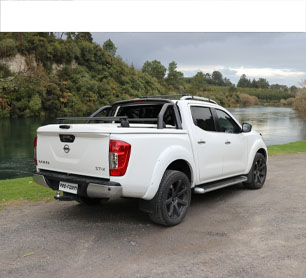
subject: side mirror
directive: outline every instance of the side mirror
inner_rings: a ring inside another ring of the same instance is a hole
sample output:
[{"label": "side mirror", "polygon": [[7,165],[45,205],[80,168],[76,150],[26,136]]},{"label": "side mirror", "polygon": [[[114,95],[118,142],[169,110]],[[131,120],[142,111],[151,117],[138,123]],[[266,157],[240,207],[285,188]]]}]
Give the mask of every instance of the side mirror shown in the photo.
[{"label": "side mirror", "polygon": [[248,123],[243,123],[242,126],[242,132],[245,133],[250,132],[252,129],[252,125]]}]

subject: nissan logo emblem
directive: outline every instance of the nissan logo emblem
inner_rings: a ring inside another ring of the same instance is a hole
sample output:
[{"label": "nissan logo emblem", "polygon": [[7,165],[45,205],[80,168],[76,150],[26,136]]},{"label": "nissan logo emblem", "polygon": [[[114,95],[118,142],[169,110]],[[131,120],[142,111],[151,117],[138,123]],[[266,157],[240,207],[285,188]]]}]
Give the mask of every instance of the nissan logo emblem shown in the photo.
[{"label": "nissan logo emblem", "polygon": [[69,145],[66,144],[66,146],[65,144],[63,149],[65,153],[69,153],[70,149]]}]

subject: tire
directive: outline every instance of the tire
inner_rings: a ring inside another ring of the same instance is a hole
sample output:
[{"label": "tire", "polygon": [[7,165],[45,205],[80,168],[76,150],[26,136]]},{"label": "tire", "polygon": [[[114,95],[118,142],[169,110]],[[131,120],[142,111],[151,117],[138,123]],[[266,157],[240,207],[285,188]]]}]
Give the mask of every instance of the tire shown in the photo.
[{"label": "tire", "polygon": [[190,181],[185,174],[179,171],[167,170],[164,175],[161,182],[158,190],[154,198],[154,212],[149,214],[150,219],[155,223],[165,226],[173,226],[179,224],[184,218],[190,205],[191,195]]},{"label": "tire", "polygon": [[252,167],[248,175],[248,181],[244,183],[244,186],[249,189],[261,189],[264,184],[266,179],[267,169],[266,160],[263,154],[259,153],[258,152],[255,156]]}]

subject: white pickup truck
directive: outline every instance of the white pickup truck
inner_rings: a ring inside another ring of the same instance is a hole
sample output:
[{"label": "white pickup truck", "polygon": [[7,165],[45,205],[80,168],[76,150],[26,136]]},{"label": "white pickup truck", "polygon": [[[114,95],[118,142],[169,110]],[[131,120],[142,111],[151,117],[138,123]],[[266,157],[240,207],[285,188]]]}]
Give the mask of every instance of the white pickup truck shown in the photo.
[{"label": "white pickup truck", "polygon": [[58,118],[59,124],[55,124],[39,127],[34,143],[34,157],[36,164],[34,175],[35,182],[59,192],[54,197],[59,200],[74,200],[89,204],[93,204],[115,196],[140,199],[140,209],[148,213],[153,222],[167,226],[172,226],[181,222],[185,216],[191,200],[191,193],[200,194],[242,182],[249,189],[260,189],[266,180],[268,154],[266,146],[260,134],[251,130],[252,126],[247,123],[241,124],[225,109],[210,99],[192,96],[161,96],[159,97],[146,97],[117,102],[110,106],[104,106],[89,117],[67,118]]}]

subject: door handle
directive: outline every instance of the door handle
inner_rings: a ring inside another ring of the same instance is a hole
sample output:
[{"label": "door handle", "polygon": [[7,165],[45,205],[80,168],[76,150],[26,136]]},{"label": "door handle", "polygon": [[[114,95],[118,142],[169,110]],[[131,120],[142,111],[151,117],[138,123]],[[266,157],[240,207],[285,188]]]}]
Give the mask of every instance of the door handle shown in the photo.
[{"label": "door handle", "polygon": [[227,140],[225,143],[226,144],[231,144],[231,142]]},{"label": "door handle", "polygon": [[199,143],[197,144],[206,144],[206,141],[201,140],[197,142]]}]

